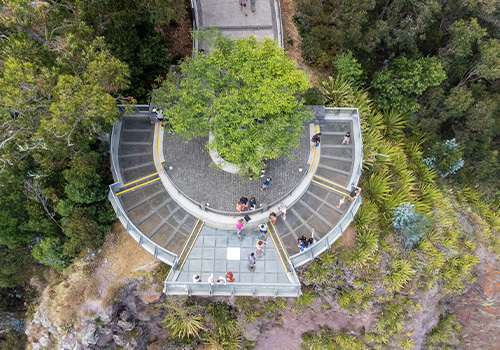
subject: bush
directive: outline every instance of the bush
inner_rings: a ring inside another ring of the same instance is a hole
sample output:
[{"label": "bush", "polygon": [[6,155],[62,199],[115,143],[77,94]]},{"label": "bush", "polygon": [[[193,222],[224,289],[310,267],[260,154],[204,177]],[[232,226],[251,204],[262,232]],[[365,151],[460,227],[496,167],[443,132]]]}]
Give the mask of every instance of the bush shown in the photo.
[{"label": "bush", "polygon": [[395,229],[402,233],[404,240],[405,247],[408,249],[413,247],[415,243],[417,243],[429,229],[429,222],[426,216],[415,211],[415,205],[410,203],[402,203],[395,209],[393,219],[393,225]]},{"label": "bush", "polygon": [[59,271],[61,271],[66,267],[68,262],[68,258],[63,253],[63,240],[59,237],[47,237],[37,242],[33,248],[32,253],[33,257],[44,264],[55,268]]},{"label": "bush", "polygon": [[443,178],[455,173],[464,166],[464,161],[462,158],[462,153],[458,144],[454,138],[450,140],[446,140],[442,142],[437,142],[433,147],[429,149],[430,156],[422,160],[430,167],[436,170]]},{"label": "bush", "polygon": [[323,95],[320,90],[316,87],[314,87],[309,89],[304,93],[302,97],[303,99],[304,105],[324,105],[324,100]]},{"label": "bush", "polygon": [[351,83],[358,83],[363,75],[363,71],[361,66],[353,56],[352,51],[348,51],[336,57],[333,63],[334,68],[337,74],[341,76]]}]

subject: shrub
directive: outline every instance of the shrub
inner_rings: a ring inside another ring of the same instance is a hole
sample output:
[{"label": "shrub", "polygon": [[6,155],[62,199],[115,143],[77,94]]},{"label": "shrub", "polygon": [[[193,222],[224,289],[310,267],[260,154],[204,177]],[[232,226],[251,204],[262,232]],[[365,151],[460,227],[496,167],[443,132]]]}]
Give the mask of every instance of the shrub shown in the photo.
[{"label": "shrub", "polygon": [[333,63],[334,68],[337,74],[343,77],[348,81],[352,83],[356,83],[359,82],[363,74],[363,70],[362,70],[361,66],[353,56],[353,53],[349,50],[336,57]]},{"label": "shrub", "polygon": [[429,228],[429,222],[426,216],[416,212],[415,209],[415,205],[410,203],[402,203],[394,210],[393,223],[394,228],[403,234],[405,247],[408,249],[413,247],[422,237]]},{"label": "shrub", "polygon": [[430,156],[422,160],[430,167],[436,170],[437,173],[443,178],[455,173],[464,166],[464,161],[462,158],[462,153],[458,144],[455,139],[435,143],[429,150]]},{"label": "shrub", "polygon": [[304,93],[302,97],[303,99],[304,105],[324,105],[324,100],[323,95],[320,90],[316,87],[314,87],[309,89]]}]

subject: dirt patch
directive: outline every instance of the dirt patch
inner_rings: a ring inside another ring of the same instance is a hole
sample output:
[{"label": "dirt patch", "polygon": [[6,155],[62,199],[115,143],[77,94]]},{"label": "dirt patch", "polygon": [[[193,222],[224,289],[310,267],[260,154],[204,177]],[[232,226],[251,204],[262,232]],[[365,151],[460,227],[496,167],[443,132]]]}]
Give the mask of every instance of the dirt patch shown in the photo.
[{"label": "dirt patch", "polygon": [[[375,317],[370,311],[365,311],[361,314],[349,313],[339,307],[340,310],[330,309],[330,304],[336,305],[333,301],[330,303],[328,301],[317,298],[307,307],[298,314],[294,307],[289,307],[281,312],[281,321],[277,323],[273,321],[269,321],[264,322],[261,335],[257,341],[255,348],[269,350],[298,349],[302,343],[301,336],[304,333],[313,330],[318,330],[321,326],[326,326],[335,331],[346,329],[355,334],[363,334],[365,329],[370,329]],[[293,302],[289,301],[289,305],[293,305]]]},{"label": "dirt patch", "polygon": [[[138,274],[148,273],[149,269],[140,272],[136,270],[157,260],[149,253],[138,245],[118,221],[106,237],[105,242],[100,250],[95,252],[89,251],[87,256],[77,260],[60,275],[51,277],[52,282],[50,286],[45,289],[42,295],[41,307],[50,309],[55,322],[62,325],[70,321],[76,317],[81,318],[91,315],[111,303],[121,287],[121,281],[127,278],[137,277]],[[151,264],[151,268],[158,264]]]},{"label": "dirt patch", "polygon": [[191,36],[191,32],[193,28],[192,23],[190,7],[186,6],[184,11],[178,14],[178,22],[177,26],[169,26],[162,29],[168,36],[168,40],[169,44],[167,49],[171,55],[174,60],[181,58],[187,57],[191,57],[192,53],[193,46],[193,42]]},{"label": "dirt patch", "polygon": [[348,227],[343,233],[341,237],[337,246],[335,247],[342,248],[355,248],[357,244],[356,242],[357,232],[353,227],[354,226],[350,225]]},{"label": "dirt patch", "polygon": [[321,69],[312,67],[306,64],[302,57],[302,51],[301,46],[302,42],[302,38],[294,21],[294,17],[297,12],[297,3],[293,0],[280,0],[283,32],[284,46],[285,50],[290,58],[296,62],[297,66],[306,68],[309,75],[309,79],[312,86],[316,85],[319,79],[328,77],[331,73],[329,68],[321,68]]},{"label": "dirt patch", "polygon": [[476,266],[475,271],[477,278],[476,282],[471,286],[467,292],[457,297],[452,304],[452,307],[457,316],[457,320],[464,326],[461,332],[463,339],[463,349],[500,349],[498,337],[500,333],[500,298],[500,265],[494,254],[485,247],[480,247],[477,252],[482,261]]}]

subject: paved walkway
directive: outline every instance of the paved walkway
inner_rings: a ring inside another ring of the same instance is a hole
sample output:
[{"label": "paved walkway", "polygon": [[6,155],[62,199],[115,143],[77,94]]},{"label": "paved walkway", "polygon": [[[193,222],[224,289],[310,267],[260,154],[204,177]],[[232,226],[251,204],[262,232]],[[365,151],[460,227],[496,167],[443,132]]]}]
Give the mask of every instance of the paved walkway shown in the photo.
[{"label": "paved walkway", "polygon": [[[247,11],[247,17],[240,8],[238,0],[195,0],[195,15],[197,27],[212,28],[216,28],[226,35],[234,39],[240,37],[254,35],[257,39],[271,38],[278,41],[282,47],[282,39],[281,18],[279,4],[277,0],[257,0],[256,5],[255,12],[251,12],[250,0],[248,0]],[[198,49],[210,49],[202,43],[198,43]]]},{"label": "paved walkway", "polygon": [[163,145],[165,162],[168,169],[172,166],[172,170],[167,170],[169,177],[184,194],[200,204],[210,203],[210,208],[224,211],[235,212],[236,202],[243,196],[248,198],[255,197],[258,205],[276,203],[294,188],[304,175],[307,168],[307,162],[310,152],[310,143],[309,124],[305,125],[303,135],[297,148],[292,150],[291,156],[283,156],[267,162],[267,170],[266,175],[272,178],[271,184],[266,192],[260,191],[264,178],[249,180],[237,174],[232,174],[221,170],[215,167],[206,147],[209,138],[199,138],[186,142],[171,134],[164,133]]}]

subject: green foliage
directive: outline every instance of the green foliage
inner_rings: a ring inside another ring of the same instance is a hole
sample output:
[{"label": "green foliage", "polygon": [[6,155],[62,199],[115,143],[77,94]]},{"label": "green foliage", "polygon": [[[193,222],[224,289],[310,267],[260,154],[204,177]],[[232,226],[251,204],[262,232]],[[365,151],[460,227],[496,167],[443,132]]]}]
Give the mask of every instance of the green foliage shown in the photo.
[{"label": "green foliage", "polygon": [[166,302],[161,304],[161,307],[165,308],[167,314],[161,323],[164,327],[168,328],[169,332],[175,337],[182,338],[198,337],[200,332],[205,329],[203,320],[202,309],[199,305],[194,304],[187,300],[169,298]]},{"label": "green foliage", "polygon": [[344,78],[351,83],[359,83],[363,74],[362,66],[358,62],[356,58],[354,58],[353,54],[349,49],[347,52],[343,53],[335,58],[333,62],[333,66],[335,71],[337,75]]},{"label": "green foliage", "polygon": [[486,35],[486,30],[480,27],[476,18],[471,18],[469,22],[462,19],[454,22],[450,27],[449,31],[451,35],[451,39],[448,45],[450,50],[452,54],[459,58],[463,58],[468,57],[472,54],[472,44],[476,42],[479,39]]},{"label": "green foliage", "polygon": [[0,244],[0,288],[10,288],[22,285],[24,285],[30,278],[36,263],[28,249],[24,248],[20,248],[10,249]]},{"label": "green foliage", "polygon": [[432,350],[437,349],[441,349],[447,345],[457,345],[460,343],[460,339],[458,338],[458,334],[462,327],[462,325],[456,321],[456,314],[444,314],[440,319],[438,323],[426,336],[424,343],[425,348]]},{"label": "green foliage", "polygon": [[69,200],[76,203],[91,203],[105,200],[107,195],[105,186],[107,184],[103,181],[102,174],[103,172],[101,167],[103,163],[102,156],[95,152],[92,152],[84,154],[76,154],[69,164],[70,168],[63,172],[65,178],[68,183],[64,188]]},{"label": "green foliage", "polygon": [[378,248],[378,234],[373,230],[359,230],[357,238],[357,246],[351,252],[348,257],[347,262],[349,266],[355,269],[363,268],[364,267],[371,263]]},{"label": "green foliage", "polygon": [[39,241],[35,244],[32,250],[33,257],[44,264],[55,268],[59,271],[61,271],[67,266],[69,261],[68,257],[64,255],[63,251],[63,247],[64,241],[59,237],[46,237]]},{"label": "green foliage", "polygon": [[304,105],[324,105],[324,99],[322,94],[320,90],[316,87],[313,87],[309,89],[302,95],[302,97]]},{"label": "green foliage", "polygon": [[368,350],[369,348],[361,339],[354,335],[347,333],[345,329],[338,332],[334,332],[324,325],[319,331],[303,333],[302,336],[303,344],[301,345],[301,349],[316,350]]},{"label": "green foliage", "polygon": [[304,306],[309,306],[309,304],[313,301],[315,296],[312,290],[302,290],[302,294],[296,299],[296,303],[299,305]]},{"label": "green foliage", "polygon": [[395,229],[402,233],[404,239],[405,247],[408,249],[414,246],[423,236],[429,230],[429,222],[426,216],[415,211],[415,205],[408,203],[401,203],[394,212],[393,221],[393,225]]},{"label": "green foliage", "polygon": [[446,78],[446,74],[441,65],[434,57],[429,58],[411,59],[401,56],[394,60],[392,64],[388,67],[386,66],[375,74],[372,83],[376,90],[375,94],[375,101],[380,109],[387,109],[392,108],[403,112],[412,111],[416,111],[420,108],[415,96],[423,93],[428,87],[437,86]]},{"label": "green foliage", "polygon": [[412,264],[408,261],[396,259],[393,259],[388,267],[389,273],[385,277],[385,283],[387,283],[387,292],[397,291],[401,291],[404,287],[410,280],[415,273],[415,269],[412,269]]},{"label": "green foliage", "polygon": [[433,168],[443,177],[456,173],[464,164],[462,157],[462,153],[458,144],[455,139],[451,139],[443,142],[437,142],[429,151],[429,157],[423,159],[424,162],[429,166]]},{"label": "green foliage", "polygon": [[207,146],[212,150],[216,150],[226,161],[238,165],[242,173],[247,172],[248,168],[254,171],[260,170],[263,158],[274,159],[281,155],[289,153],[292,147],[296,147],[303,128],[303,122],[312,119],[312,114],[295,95],[305,92],[309,86],[305,73],[296,69],[294,62],[270,39],[259,41],[254,37],[232,40],[216,34],[212,42],[213,48],[209,53],[200,53],[180,64],[182,76],[179,87],[175,86],[175,75],[171,77],[155,94],[155,104],[174,117],[171,120],[173,128],[181,135],[189,139],[200,136],[207,136],[210,130],[213,137]]}]

